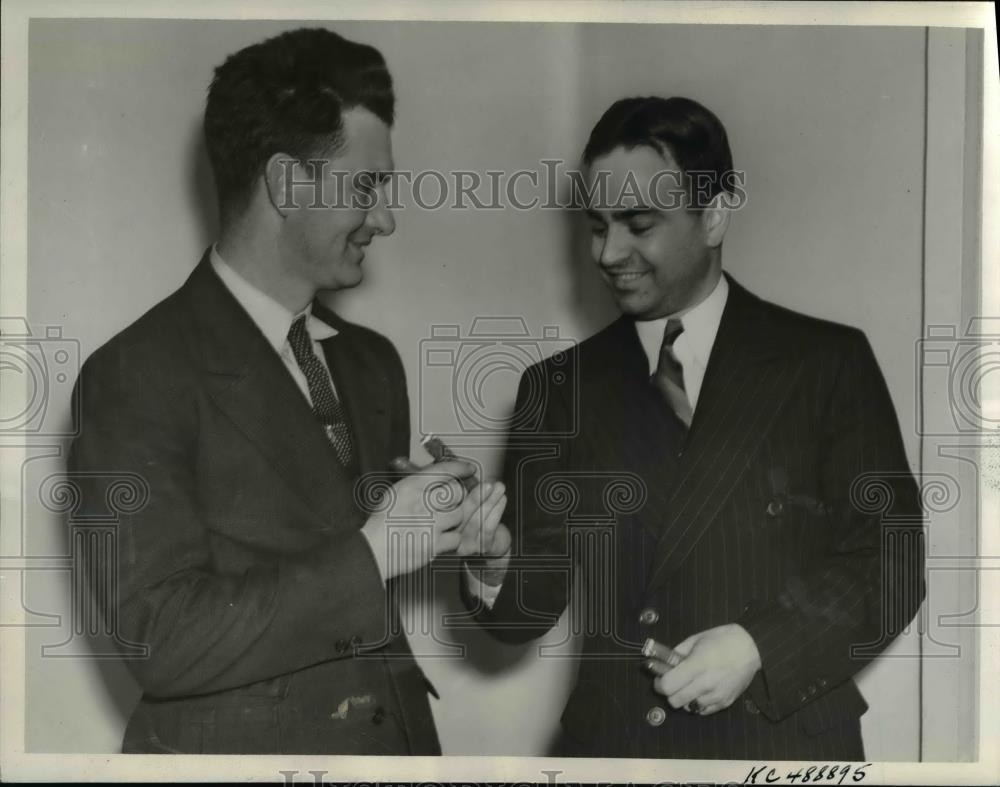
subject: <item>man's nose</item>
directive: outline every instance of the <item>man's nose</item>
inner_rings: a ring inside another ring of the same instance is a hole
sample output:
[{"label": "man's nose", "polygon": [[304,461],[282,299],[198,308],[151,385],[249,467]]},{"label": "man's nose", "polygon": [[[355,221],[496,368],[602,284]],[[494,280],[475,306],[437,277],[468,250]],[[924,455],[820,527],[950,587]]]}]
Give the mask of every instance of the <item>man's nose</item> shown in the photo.
[{"label": "man's nose", "polygon": [[366,220],[374,234],[387,236],[392,234],[395,229],[395,220],[390,209],[386,206],[384,198],[380,197],[378,201],[367,213]]},{"label": "man's nose", "polygon": [[605,234],[598,261],[603,266],[613,266],[627,259],[631,253],[631,247],[628,237],[628,233],[623,229],[610,227]]}]

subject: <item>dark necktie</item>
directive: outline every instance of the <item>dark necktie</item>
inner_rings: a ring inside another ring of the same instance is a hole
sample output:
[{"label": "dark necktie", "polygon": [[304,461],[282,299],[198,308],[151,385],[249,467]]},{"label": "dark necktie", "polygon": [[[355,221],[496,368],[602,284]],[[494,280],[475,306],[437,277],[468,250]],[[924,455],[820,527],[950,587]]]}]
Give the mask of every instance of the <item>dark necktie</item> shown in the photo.
[{"label": "dark necktie", "polygon": [[307,316],[303,314],[294,320],[290,328],[287,338],[297,363],[306,378],[314,414],[323,426],[329,440],[334,447],[341,463],[346,467],[351,467],[353,455],[353,442],[350,429],[341,404],[334,391],[329,373],[313,350],[311,338],[306,329]]},{"label": "dark necktie", "polygon": [[667,321],[660,350],[658,366],[651,379],[663,395],[676,415],[689,428],[691,423],[693,412],[686,393],[683,376],[683,368],[674,351],[674,343],[684,329],[680,319],[672,318]]}]

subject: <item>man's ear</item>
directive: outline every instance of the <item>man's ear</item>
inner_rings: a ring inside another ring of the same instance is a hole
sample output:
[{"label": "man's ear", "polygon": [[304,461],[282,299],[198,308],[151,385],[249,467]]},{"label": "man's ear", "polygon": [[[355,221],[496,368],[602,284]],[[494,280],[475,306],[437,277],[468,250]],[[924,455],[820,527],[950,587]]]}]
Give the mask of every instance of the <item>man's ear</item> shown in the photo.
[{"label": "man's ear", "polygon": [[266,163],[264,173],[264,183],[270,203],[283,218],[292,210],[297,207],[293,188],[297,181],[298,170],[302,167],[297,160],[287,154],[278,152],[272,155]]},{"label": "man's ear", "polygon": [[714,197],[702,213],[701,220],[707,246],[714,248],[721,245],[729,225],[731,209],[728,192],[722,191]]}]

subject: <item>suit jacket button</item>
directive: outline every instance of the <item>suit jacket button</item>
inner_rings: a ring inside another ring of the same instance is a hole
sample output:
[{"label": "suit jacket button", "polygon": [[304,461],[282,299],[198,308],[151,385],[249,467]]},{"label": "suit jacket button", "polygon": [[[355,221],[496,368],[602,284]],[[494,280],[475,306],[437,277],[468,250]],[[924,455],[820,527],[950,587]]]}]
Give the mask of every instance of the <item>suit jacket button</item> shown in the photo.
[{"label": "suit jacket button", "polygon": [[646,721],[649,725],[654,727],[662,725],[666,718],[666,712],[661,706],[654,706],[648,710],[646,717]]},{"label": "suit jacket button", "polygon": [[349,643],[350,647],[357,647],[363,642],[359,636],[355,635],[350,638]]},{"label": "suit jacket button", "polygon": [[810,696],[815,695],[817,691],[816,686],[812,684],[808,686],[808,692]]},{"label": "suit jacket button", "polygon": [[774,517],[780,516],[783,512],[783,503],[779,500],[776,499],[769,502],[766,511],[769,516]]},{"label": "suit jacket button", "polygon": [[335,645],[335,649],[337,653],[343,653],[347,650],[349,646],[346,640],[342,639],[336,641]]},{"label": "suit jacket button", "polygon": [[825,688],[827,684],[827,681],[823,678],[819,678],[818,680],[818,684],[821,688]]},{"label": "suit jacket button", "polygon": [[808,701],[808,695],[804,692],[806,691],[800,691],[798,695],[798,698],[800,702],[804,703]]},{"label": "suit jacket button", "polygon": [[376,725],[380,725],[384,719],[385,713],[384,709],[380,706],[375,708],[372,715],[371,720],[372,724]]},{"label": "suit jacket button", "polygon": [[659,621],[659,613],[654,608],[644,608],[639,615],[639,622],[645,625],[652,625]]},{"label": "suit jacket button", "polygon": [[760,710],[751,698],[747,697],[744,700],[744,706],[747,712],[755,716],[760,714]]}]

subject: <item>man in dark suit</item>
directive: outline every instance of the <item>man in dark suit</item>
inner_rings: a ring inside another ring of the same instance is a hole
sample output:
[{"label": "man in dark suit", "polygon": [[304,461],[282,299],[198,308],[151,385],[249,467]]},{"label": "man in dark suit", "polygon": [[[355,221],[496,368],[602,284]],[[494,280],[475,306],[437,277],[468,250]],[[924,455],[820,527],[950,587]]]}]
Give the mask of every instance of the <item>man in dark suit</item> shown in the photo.
[{"label": "man in dark suit", "polygon": [[722,270],[721,247],[738,194],[726,132],[714,114],[690,99],[636,98],[615,102],[594,128],[584,151],[594,260],[623,313],[622,317],[569,352],[528,369],[521,382],[503,475],[512,506],[513,537],[503,526],[490,530],[464,589],[482,625],[501,640],[521,643],[548,631],[567,605],[571,573],[579,570],[591,609],[580,618],[586,625],[577,681],[565,708],[557,754],[588,756],[848,760],[864,758],[859,719],[867,706],[851,677],[887,646],[914,616],[924,595],[921,511],[917,486],[909,471],[893,405],[869,343],[860,330],[795,313],[753,296]]},{"label": "man in dark suit", "polygon": [[[379,496],[357,482],[409,453],[409,408],[402,364],[390,341],[370,330],[344,321],[314,300],[318,291],[354,287],[362,278],[361,263],[370,240],[395,229],[381,190],[393,165],[389,138],[395,104],[390,76],[379,52],[325,30],[302,28],[243,49],[217,69],[205,110],[205,134],[221,205],[221,234],[182,287],[93,354],[76,384],[82,418],[68,467],[80,490],[81,517],[101,514],[117,475],[141,479],[146,504],[122,515],[117,531],[118,596],[98,598],[119,622],[118,638],[148,647],[148,658],[129,661],[143,694],[126,727],[124,752],[440,754],[427,694],[431,689],[399,631],[392,579],[458,546],[474,513],[490,512],[503,495],[486,484],[467,496],[458,481],[474,471],[466,462],[446,462],[398,481]],[[431,539],[391,539],[387,522],[419,516]]]}]

